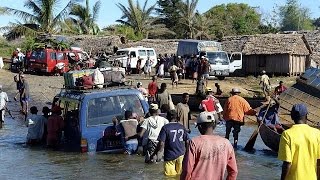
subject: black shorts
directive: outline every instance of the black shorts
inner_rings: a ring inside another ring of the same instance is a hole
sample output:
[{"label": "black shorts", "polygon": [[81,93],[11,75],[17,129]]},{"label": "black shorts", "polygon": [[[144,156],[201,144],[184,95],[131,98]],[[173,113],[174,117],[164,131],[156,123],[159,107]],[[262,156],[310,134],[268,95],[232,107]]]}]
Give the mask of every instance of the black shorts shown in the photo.
[{"label": "black shorts", "polygon": [[232,127],[234,129],[233,132],[234,134],[238,134],[241,130],[241,126],[243,125],[243,122],[241,122],[233,120],[230,120],[226,121],[226,129],[230,131],[231,131]]}]

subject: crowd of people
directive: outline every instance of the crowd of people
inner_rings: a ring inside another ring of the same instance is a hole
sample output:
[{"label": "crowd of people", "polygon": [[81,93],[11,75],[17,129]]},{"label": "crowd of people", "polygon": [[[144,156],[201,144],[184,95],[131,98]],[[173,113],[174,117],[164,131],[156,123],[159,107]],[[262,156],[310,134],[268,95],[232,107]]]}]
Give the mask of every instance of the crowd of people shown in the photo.
[{"label": "crowd of people", "polygon": [[[193,83],[198,79],[204,78],[206,86],[208,85],[209,73],[211,69],[208,57],[202,56],[200,57],[195,55],[180,57],[182,56],[171,55],[165,54],[164,56],[159,54],[154,74],[158,77],[162,79],[169,73],[172,81],[172,85],[177,87],[182,78],[191,78]],[[141,70],[141,64],[142,58],[138,57],[138,61],[136,67],[136,73],[139,74],[144,73],[145,77],[151,77],[152,71],[152,62],[149,57],[148,57],[144,66]],[[131,75],[132,71],[131,64],[131,58],[129,55],[127,59],[126,72],[127,75]]]},{"label": "crowd of people", "polygon": [[[291,116],[295,123],[289,130],[285,130],[281,125],[278,114],[280,104],[277,97],[287,89],[281,80],[273,93],[271,91],[269,78],[263,70],[260,84],[266,99],[260,108],[253,109],[247,101],[240,96],[241,92],[239,88],[233,88],[230,92],[230,96],[222,108],[218,98],[222,93],[219,83],[215,83],[216,92],[205,83],[204,90],[205,96],[199,105],[200,113],[196,119],[196,127],[201,135],[190,139],[191,130],[190,125],[191,117],[189,105],[189,93],[183,93],[181,102],[174,105],[166,83],[157,84],[157,76],[153,76],[151,81],[145,90],[142,83],[138,82],[136,87],[145,97],[149,104],[149,113],[143,118],[138,117],[134,112],[125,111],[123,120],[113,119],[115,129],[114,134],[122,137],[125,154],[137,154],[140,144],[143,148],[142,153],[145,157],[145,163],[164,161],[164,175],[169,176],[178,176],[182,179],[224,179],[236,179],[238,171],[234,149],[237,149],[238,137],[246,115],[256,116],[259,123],[264,123],[270,128],[282,134],[280,144],[278,158],[283,161],[281,179],[304,179],[306,174],[309,179],[317,179],[317,161],[320,157],[319,145],[320,141],[320,131],[310,127],[306,124],[308,111],[304,104],[297,104],[292,107]],[[43,107],[42,115],[38,115],[38,109],[33,105],[28,113],[28,103],[30,99],[29,85],[24,74],[20,72],[14,79],[17,86],[17,94],[13,99],[17,100],[20,96],[21,112],[26,116],[25,121],[28,128],[27,139],[27,144],[33,145],[41,143],[53,148],[59,148],[61,141],[62,132],[68,126],[61,116],[63,110],[58,106],[54,106],[51,110],[47,107]],[[206,68],[200,68],[194,69],[193,62],[198,62],[199,67],[208,60],[204,57],[199,58],[192,56],[187,69],[191,76],[199,81],[198,75],[206,79]],[[0,115],[2,122],[4,113],[8,100],[7,94],[3,91],[0,85]],[[169,70],[179,82],[180,73],[185,74],[186,64],[182,66],[173,64]],[[226,129],[225,138],[214,134],[214,130],[218,124],[225,124]],[[80,130],[75,123],[69,127],[75,127],[73,132]],[[228,140],[231,132],[233,133],[233,144]],[[157,68],[163,68],[164,62]],[[174,78],[172,85],[176,82]]]}]

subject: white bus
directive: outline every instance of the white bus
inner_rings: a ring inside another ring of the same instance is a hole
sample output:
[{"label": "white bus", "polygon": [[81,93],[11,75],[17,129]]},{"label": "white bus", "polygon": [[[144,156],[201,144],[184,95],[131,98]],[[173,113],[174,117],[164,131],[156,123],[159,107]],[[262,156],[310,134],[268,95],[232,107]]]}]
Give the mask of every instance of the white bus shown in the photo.
[{"label": "white bus", "polygon": [[132,69],[135,69],[137,65],[138,59],[140,58],[142,59],[140,68],[143,68],[148,58],[150,59],[151,65],[153,67],[155,67],[157,63],[157,56],[155,50],[152,48],[148,48],[141,46],[137,46],[139,47],[134,47],[122,49],[119,49],[116,53],[116,55],[119,57],[115,59],[119,61],[120,61],[122,65],[122,67],[126,67],[127,65],[127,60],[129,55],[131,58],[131,62],[130,64]]}]

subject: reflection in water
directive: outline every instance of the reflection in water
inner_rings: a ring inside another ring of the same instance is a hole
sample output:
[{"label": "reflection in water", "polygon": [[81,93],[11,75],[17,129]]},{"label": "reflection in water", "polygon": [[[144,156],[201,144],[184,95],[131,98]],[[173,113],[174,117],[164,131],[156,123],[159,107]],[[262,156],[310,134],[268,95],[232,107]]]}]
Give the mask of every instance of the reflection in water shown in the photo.
[{"label": "reflection in water", "polygon": [[[0,130],[0,149],[1,147],[0,158],[1,162],[0,169],[1,179],[19,179],[23,177],[30,179],[118,179],[176,179],[163,177],[163,168],[162,163],[154,164],[145,164],[143,157],[136,155],[129,156],[120,154],[109,154],[99,153],[85,154],[65,152],[47,150],[40,147],[31,148],[24,145],[25,137],[28,129],[24,126],[23,121],[18,118],[14,120],[8,119],[3,129]],[[245,152],[241,150],[241,146],[244,146],[254,130],[255,126],[247,126],[242,128],[239,138],[239,143],[240,147],[236,154],[239,172],[238,179],[279,179],[281,171],[281,162],[276,159],[276,153],[272,152],[263,144],[261,139],[257,139],[255,146],[256,150],[250,153]],[[218,126],[215,130],[219,135],[224,136],[225,126]],[[191,137],[198,135],[198,130],[193,127]]]}]

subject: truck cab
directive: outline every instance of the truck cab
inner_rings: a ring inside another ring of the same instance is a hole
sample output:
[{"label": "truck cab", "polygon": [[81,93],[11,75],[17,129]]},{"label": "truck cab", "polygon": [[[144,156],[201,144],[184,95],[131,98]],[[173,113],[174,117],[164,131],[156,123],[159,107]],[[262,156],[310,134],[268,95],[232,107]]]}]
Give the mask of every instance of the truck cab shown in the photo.
[{"label": "truck cab", "polygon": [[242,53],[232,53],[229,57],[227,53],[228,52],[222,51],[206,52],[202,51],[201,53],[200,51],[200,57],[202,56],[206,56],[209,60],[210,65],[211,67],[210,76],[214,76],[218,78],[219,80],[223,80],[226,76],[228,76],[233,73],[238,69],[242,69]]},{"label": "truck cab", "polygon": [[242,53],[236,53],[238,52],[232,53],[229,57],[227,53],[228,52],[223,51],[222,47],[220,42],[213,41],[195,40],[191,39],[188,39],[184,40],[180,40],[178,44],[177,54],[178,56],[193,55],[206,56],[209,60],[209,61],[211,68],[210,76],[214,76],[221,80],[228,76],[236,70],[238,69],[242,69]]}]

